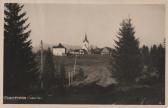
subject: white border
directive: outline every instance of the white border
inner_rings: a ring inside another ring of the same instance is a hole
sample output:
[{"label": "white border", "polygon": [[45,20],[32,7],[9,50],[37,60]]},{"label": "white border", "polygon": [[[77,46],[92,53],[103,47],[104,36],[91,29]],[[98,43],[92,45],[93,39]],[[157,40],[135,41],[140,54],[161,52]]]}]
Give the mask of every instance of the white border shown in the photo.
[{"label": "white border", "polygon": [[[164,4],[165,6],[165,28],[166,46],[166,50],[168,41],[167,39],[168,37],[168,0],[0,0],[0,83],[1,87],[0,92],[0,108],[40,108],[38,107],[43,108],[49,107],[52,108],[58,107],[59,108],[91,108],[103,108],[101,107],[110,108],[126,108],[148,108],[168,108],[168,96],[167,98],[168,93],[166,92],[166,94],[165,105],[76,105],[64,104],[66,105],[58,104],[3,104],[3,65],[3,24],[4,16],[3,11],[4,5],[2,5],[6,2],[12,2],[29,3],[47,3],[66,4],[124,4],[122,5],[127,4]],[[168,85],[167,87],[168,81],[168,74],[167,72],[168,70],[166,65],[166,89],[165,91],[168,91]],[[168,56],[167,58],[168,51],[167,49],[166,52],[166,61],[168,61]],[[166,64],[167,66],[167,63]]]},{"label": "white border", "polygon": [[4,2],[12,2],[10,3],[14,2],[29,3],[62,3],[66,4],[64,3],[69,4],[165,4],[167,0],[1,0]]}]

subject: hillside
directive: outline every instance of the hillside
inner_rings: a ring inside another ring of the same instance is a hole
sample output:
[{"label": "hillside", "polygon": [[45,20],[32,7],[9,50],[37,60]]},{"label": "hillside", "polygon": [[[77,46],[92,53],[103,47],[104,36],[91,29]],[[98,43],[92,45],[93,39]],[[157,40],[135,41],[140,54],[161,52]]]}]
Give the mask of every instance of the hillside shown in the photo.
[{"label": "hillside", "polygon": [[[111,69],[110,63],[111,57],[107,56],[103,56],[99,55],[100,56],[83,56],[77,57],[76,68],[76,74],[78,74],[81,69],[84,73],[85,78],[81,80],[75,81],[71,84],[75,85],[73,86],[82,85],[80,84],[85,85],[95,82],[96,82],[96,84],[101,86],[104,87],[105,87],[111,84],[115,83],[115,81],[111,76]],[[71,74],[74,70],[74,66],[75,58],[73,57],[61,57],[61,58],[65,64],[65,69],[66,73],[71,72]],[[55,62],[58,58],[59,57],[55,57]]]}]

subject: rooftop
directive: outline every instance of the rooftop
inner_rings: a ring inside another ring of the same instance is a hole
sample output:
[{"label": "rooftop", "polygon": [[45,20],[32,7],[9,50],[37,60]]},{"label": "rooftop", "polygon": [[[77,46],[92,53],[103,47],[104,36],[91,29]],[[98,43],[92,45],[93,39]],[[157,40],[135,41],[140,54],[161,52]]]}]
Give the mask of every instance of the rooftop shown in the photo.
[{"label": "rooftop", "polygon": [[53,46],[53,48],[65,48],[60,42],[57,46]]}]

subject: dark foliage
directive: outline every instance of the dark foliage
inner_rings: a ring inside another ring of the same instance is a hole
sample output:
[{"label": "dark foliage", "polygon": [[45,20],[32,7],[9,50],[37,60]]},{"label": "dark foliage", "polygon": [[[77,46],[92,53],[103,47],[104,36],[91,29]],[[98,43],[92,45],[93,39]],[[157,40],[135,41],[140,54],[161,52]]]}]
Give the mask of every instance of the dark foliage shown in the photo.
[{"label": "dark foliage", "polygon": [[115,41],[116,44],[115,47],[113,54],[112,73],[113,77],[116,78],[117,82],[122,85],[128,85],[135,84],[136,80],[140,75],[142,71],[142,66],[141,55],[139,47],[139,43],[138,39],[136,39],[134,35],[135,33],[133,25],[132,27],[131,19],[126,19],[121,23],[121,27],[119,30],[118,36],[118,41]]},{"label": "dark foliage", "polygon": [[55,72],[56,81],[56,85],[55,83],[57,90],[58,91],[54,91],[61,94],[65,93],[65,88],[68,83],[67,81],[65,69],[65,66],[63,58],[58,56],[56,57],[55,55],[55,59],[53,60],[55,60],[54,65],[55,63],[56,74]]},{"label": "dark foliage", "polygon": [[4,95],[25,95],[25,94],[30,86],[35,82],[36,76],[35,72],[37,71],[36,64],[34,61],[34,55],[32,52],[32,43],[29,37],[31,31],[26,29],[28,28],[30,24],[26,24],[26,21],[29,19],[24,17],[26,17],[26,12],[21,13],[21,11],[23,7],[24,6],[16,3],[6,3],[5,6],[5,11],[4,9],[5,16],[4,21],[5,19],[4,28]]},{"label": "dark foliage", "polygon": [[[152,87],[145,87],[137,88],[139,87],[131,88],[127,91],[118,90],[118,87],[114,85],[109,86],[107,87],[103,87],[93,83],[83,86],[78,86],[70,87],[66,89],[66,93],[64,95],[54,92],[52,96],[48,96],[44,98],[41,100],[37,100],[31,101],[33,100],[28,101],[22,100],[22,102],[17,102],[15,99],[15,103],[29,103],[38,104],[36,103],[45,104],[109,104],[107,105],[116,104],[137,105],[159,105],[159,104],[163,105],[164,103],[164,94],[163,89],[160,89],[160,85],[156,85]],[[10,103],[14,103],[12,102],[7,102]]]},{"label": "dark foliage", "polygon": [[82,81],[87,77],[84,73],[83,69],[81,68],[80,68],[78,73],[74,76],[74,80],[77,81]]},{"label": "dark foliage", "polygon": [[152,71],[155,71],[158,76],[159,80],[162,81],[160,80],[164,81],[165,80],[164,76],[165,78],[165,48],[160,44],[159,46],[155,45],[154,44],[151,48],[150,55],[150,62],[149,67],[153,69]]},{"label": "dark foliage", "polygon": [[154,45],[151,47],[150,54],[150,66],[157,68],[155,67],[157,67],[158,55],[157,47],[158,46]]},{"label": "dark foliage", "polygon": [[141,50],[142,55],[143,59],[144,66],[143,73],[143,80],[141,80],[141,84],[143,81],[143,84],[147,84],[149,85],[159,83],[163,85],[165,84],[165,50],[164,46],[160,44],[161,45],[154,45],[150,48],[146,47],[148,46],[143,46]]},{"label": "dark foliage", "polygon": [[53,59],[53,55],[51,50],[49,47],[45,54],[44,69],[42,76],[42,80],[44,83],[44,88],[47,90],[51,88],[53,85],[54,87],[55,77],[54,75],[56,71],[55,70]]},{"label": "dark foliage", "polygon": [[142,59],[144,67],[145,66],[149,65],[149,61],[150,57],[149,59],[150,55],[150,51],[148,47],[148,46],[143,45],[141,49]]},{"label": "dark foliage", "polygon": [[164,46],[160,45],[158,47],[158,58],[157,67],[159,74],[159,80],[164,83],[162,84],[165,84],[165,50]]},{"label": "dark foliage", "polygon": [[60,80],[59,78],[60,82],[59,86],[63,91],[66,85],[67,80],[66,79],[65,71],[65,67],[63,63],[61,64],[60,65],[60,74],[61,72],[60,76]]}]

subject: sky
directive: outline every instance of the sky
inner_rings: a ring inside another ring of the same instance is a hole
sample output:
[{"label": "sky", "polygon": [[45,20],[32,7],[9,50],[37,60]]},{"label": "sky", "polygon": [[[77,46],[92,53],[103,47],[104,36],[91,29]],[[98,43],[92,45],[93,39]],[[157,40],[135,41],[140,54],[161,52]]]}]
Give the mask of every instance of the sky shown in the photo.
[{"label": "sky", "polygon": [[114,42],[117,38],[116,37],[121,23],[123,19],[130,18],[132,19],[132,22],[136,32],[135,34],[136,38],[139,38],[140,43],[141,47],[143,44],[150,46],[154,44],[158,44],[162,42],[165,36],[165,9],[164,5],[139,5],[131,4],[133,5],[123,4],[118,5],[116,4],[24,4],[24,11],[26,11],[29,18],[28,22],[30,22],[30,29],[32,30],[30,39],[31,38],[34,46],[40,45],[40,40],[43,40],[44,43],[56,45],[59,43],[62,43],[72,45],[81,45],[86,32],[86,34],[91,45],[102,47],[108,46],[113,48]]}]

